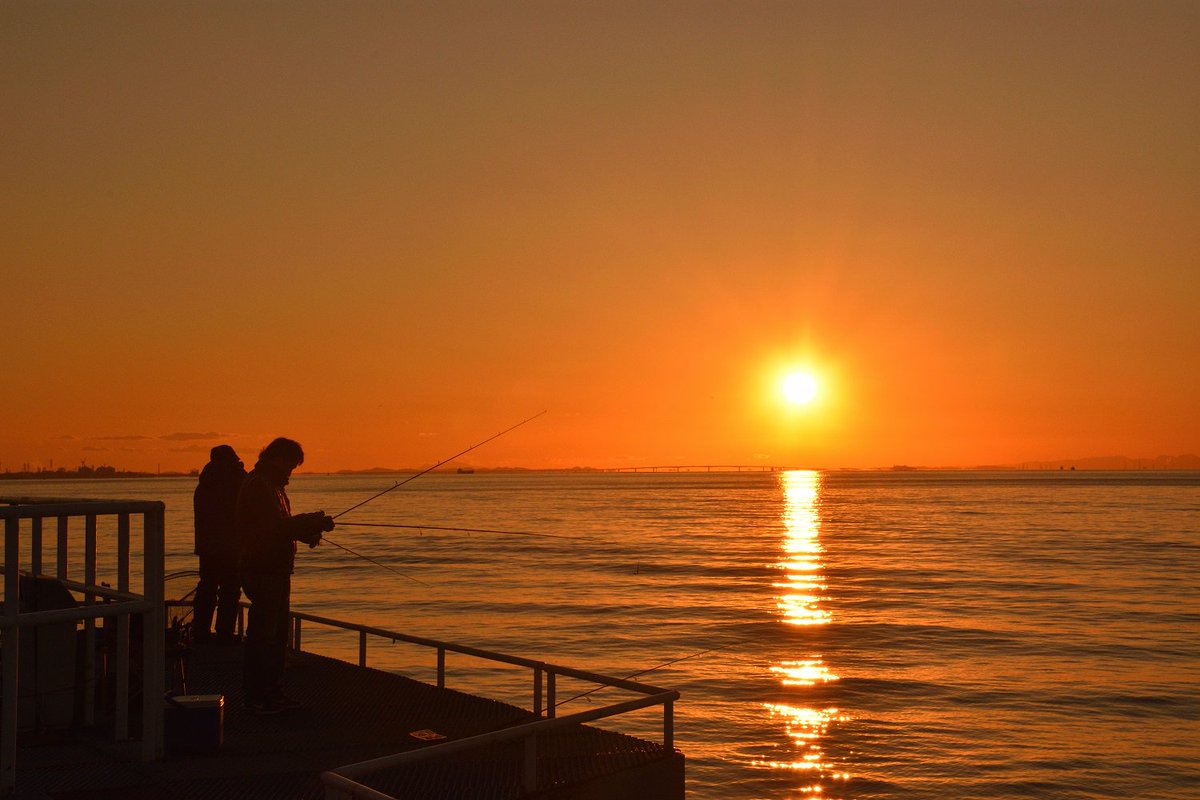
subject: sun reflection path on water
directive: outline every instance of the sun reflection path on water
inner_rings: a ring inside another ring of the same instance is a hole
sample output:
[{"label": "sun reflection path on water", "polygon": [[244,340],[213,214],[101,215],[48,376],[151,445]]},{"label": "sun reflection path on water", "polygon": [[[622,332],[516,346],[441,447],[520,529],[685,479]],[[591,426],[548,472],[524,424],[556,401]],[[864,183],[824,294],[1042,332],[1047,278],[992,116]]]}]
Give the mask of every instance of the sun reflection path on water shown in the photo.
[{"label": "sun reflection path on water", "polygon": [[[790,471],[780,474],[784,503],[783,521],[785,529],[781,560],[777,565],[784,577],[772,585],[779,593],[775,601],[783,623],[796,626],[814,626],[830,624],[832,614],[821,606],[826,588],[820,539],[820,513],[821,475],[814,471]],[[754,766],[805,773],[812,782],[797,788],[806,795],[820,797],[837,782],[849,780],[850,774],[828,761],[822,743],[831,724],[849,719],[836,708],[816,708],[797,703],[764,703],[772,719],[780,719],[794,748],[792,757],[785,759],[757,759]],[[770,668],[798,699],[803,699],[805,690],[839,680],[817,652],[802,658],[786,659]]]}]

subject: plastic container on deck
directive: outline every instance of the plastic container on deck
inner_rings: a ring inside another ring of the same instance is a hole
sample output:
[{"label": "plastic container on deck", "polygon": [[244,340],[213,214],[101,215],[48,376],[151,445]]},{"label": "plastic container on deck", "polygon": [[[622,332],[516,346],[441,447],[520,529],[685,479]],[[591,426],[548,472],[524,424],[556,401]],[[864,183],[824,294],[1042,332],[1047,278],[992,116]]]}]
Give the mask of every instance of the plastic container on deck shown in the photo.
[{"label": "plastic container on deck", "polygon": [[224,696],[219,694],[204,695],[179,695],[167,697],[164,724],[164,747],[168,753],[176,755],[211,754],[218,752],[223,742]]}]

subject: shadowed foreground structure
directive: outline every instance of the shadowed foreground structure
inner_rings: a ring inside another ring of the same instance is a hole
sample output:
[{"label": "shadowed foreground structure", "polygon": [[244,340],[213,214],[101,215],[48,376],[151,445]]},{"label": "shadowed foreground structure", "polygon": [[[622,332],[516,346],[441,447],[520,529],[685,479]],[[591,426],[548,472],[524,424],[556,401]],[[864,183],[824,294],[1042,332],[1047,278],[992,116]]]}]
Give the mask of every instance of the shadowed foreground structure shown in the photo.
[{"label": "shadowed foreground structure", "polygon": [[[26,798],[170,798],[441,798],[682,798],[683,758],[673,747],[673,704],[679,692],[537,661],[291,611],[288,685],[302,705],[281,716],[252,715],[244,708],[241,647],[189,646],[184,627],[173,622],[169,637],[164,624],[166,606],[190,606],[189,601],[165,601],[163,502],[0,498],[4,543],[0,718],[0,793]],[[448,651],[531,670],[534,690],[530,710],[444,688]],[[424,646],[437,653],[437,686],[366,667],[367,639],[372,636]],[[632,691],[642,697],[557,718],[556,679],[561,676]],[[360,637],[358,665],[302,651],[302,623],[354,631]],[[582,724],[650,706],[663,708],[662,746]],[[218,707],[163,700],[167,672],[189,696],[225,696],[224,725],[218,725]],[[100,580],[99,566],[110,563],[115,548],[116,588]],[[135,552],[142,559],[140,582],[131,580]],[[134,546],[135,531],[141,534],[140,554]]]},{"label": "shadowed foreground structure", "polygon": [[[169,754],[160,762],[138,762],[123,746],[83,739],[30,742],[19,749],[17,798],[64,800],[127,798],[131,800],[308,799],[325,797],[320,773],[341,765],[430,746],[410,733],[428,729],[455,740],[539,719],[531,711],[310,653],[292,653],[288,673],[289,691],[304,707],[276,716],[254,716],[243,708],[240,693],[240,648],[197,647],[189,658],[188,689],[191,694],[225,694],[224,741],[219,754]],[[538,737],[538,792],[522,791],[522,746],[517,742],[491,745],[460,754],[378,772],[362,783],[397,798],[625,798],[683,798],[683,756],[656,743],[583,725],[572,725]]]}]

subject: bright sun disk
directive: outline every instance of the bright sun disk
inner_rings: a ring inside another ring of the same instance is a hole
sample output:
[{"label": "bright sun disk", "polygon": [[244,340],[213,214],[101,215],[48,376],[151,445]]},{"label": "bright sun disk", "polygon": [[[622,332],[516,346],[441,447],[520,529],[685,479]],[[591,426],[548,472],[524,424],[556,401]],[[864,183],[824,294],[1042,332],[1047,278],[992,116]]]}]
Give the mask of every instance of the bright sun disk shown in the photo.
[{"label": "bright sun disk", "polygon": [[797,371],[789,374],[783,379],[781,387],[784,398],[793,405],[804,405],[813,401],[817,396],[819,387],[817,379],[812,373],[805,371]]}]

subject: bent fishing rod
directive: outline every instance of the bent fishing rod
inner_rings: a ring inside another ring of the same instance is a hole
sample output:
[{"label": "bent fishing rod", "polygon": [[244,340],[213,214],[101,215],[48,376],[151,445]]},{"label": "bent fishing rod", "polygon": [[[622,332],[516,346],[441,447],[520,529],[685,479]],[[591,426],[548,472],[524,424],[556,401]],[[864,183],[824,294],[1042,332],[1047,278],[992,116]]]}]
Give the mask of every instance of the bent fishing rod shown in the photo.
[{"label": "bent fishing rod", "polygon": [[389,487],[337,514],[333,515],[334,520],[398,488],[415,479],[504,435],[547,413],[548,411],[544,410],[496,434],[465,449],[460,452],[410,476],[404,480],[396,482],[393,486]]}]

